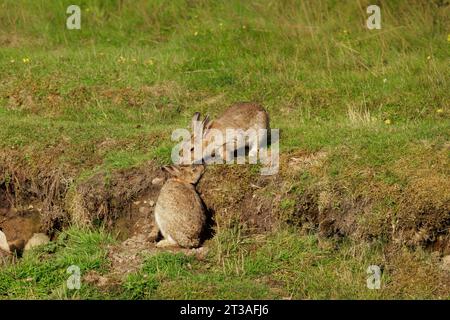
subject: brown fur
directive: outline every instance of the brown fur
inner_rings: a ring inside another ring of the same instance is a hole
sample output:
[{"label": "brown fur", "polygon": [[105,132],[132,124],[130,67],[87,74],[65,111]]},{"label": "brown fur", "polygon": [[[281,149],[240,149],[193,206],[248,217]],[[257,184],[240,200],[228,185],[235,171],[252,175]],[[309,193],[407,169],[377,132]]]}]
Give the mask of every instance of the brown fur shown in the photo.
[{"label": "brown fur", "polygon": [[159,242],[159,246],[176,245],[189,248],[200,246],[201,236],[204,229],[206,221],[206,212],[203,203],[195,189],[194,184],[197,183],[203,173],[204,169],[202,164],[197,166],[182,166],[180,167],[170,166],[163,168],[174,176],[167,181],[162,188],[155,207],[155,218],[157,226],[165,239]]},{"label": "brown fur", "polygon": [[[268,114],[263,107],[258,104],[249,102],[240,102],[242,103],[237,103],[228,108],[218,119],[211,122],[205,121],[204,126],[203,147],[204,157],[208,158],[206,148],[210,143],[214,143],[214,130],[217,130],[221,132],[224,138],[226,138],[226,129],[239,129],[246,131],[253,128],[257,134],[259,129],[269,129],[269,118]],[[226,142],[224,140],[222,147],[222,152],[224,159],[228,161],[229,157],[233,157],[234,151],[236,151],[236,146],[231,150],[226,150],[225,146]],[[250,147],[251,143],[248,138],[245,142],[245,147]]]},{"label": "brown fur", "polygon": [[[246,102],[242,102],[234,104],[227,109],[218,119],[211,122],[210,125],[206,124],[206,129],[217,129],[223,131],[228,128],[237,128],[247,130],[251,128],[260,129],[269,129],[269,117],[267,113],[262,106],[256,103]],[[207,131],[204,133],[207,134]]]}]

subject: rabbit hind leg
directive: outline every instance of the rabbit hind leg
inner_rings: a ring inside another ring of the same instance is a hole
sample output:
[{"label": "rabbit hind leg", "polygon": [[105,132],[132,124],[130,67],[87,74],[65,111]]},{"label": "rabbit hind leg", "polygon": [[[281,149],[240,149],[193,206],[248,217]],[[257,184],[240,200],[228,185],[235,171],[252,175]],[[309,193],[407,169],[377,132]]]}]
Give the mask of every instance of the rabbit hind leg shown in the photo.
[{"label": "rabbit hind leg", "polygon": [[178,246],[178,244],[172,237],[168,236],[168,238],[161,240],[158,243],[157,241],[156,247],[160,248],[169,247],[173,247]]}]

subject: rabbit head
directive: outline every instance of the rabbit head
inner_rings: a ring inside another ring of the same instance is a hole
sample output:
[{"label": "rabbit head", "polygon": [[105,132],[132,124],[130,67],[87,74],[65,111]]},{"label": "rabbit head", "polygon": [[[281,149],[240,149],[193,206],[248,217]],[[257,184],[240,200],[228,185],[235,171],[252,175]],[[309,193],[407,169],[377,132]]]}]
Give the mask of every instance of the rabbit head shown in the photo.
[{"label": "rabbit head", "polygon": [[205,170],[205,166],[201,164],[197,165],[186,165],[180,166],[170,165],[162,167],[162,169],[170,174],[175,179],[195,185],[199,181]]}]

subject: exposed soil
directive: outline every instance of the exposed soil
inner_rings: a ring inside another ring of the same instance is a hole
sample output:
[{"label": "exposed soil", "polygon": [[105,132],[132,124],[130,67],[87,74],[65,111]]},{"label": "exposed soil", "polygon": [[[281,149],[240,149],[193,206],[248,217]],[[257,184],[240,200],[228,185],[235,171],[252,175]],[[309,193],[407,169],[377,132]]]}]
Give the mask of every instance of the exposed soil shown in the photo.
[{"label": "exposed soil", "polygon": [[151,188],[150,191],[144,194],[131,203],[130,210],[123,215],[119,216],[113,223],[113,229],[119,240],[125,240],[138,235],[151,235],[154,229],[154,208],[159,192],[159,187]]},{"label": "exposed soil", "polygon": [[[165,177],[164,173],[160,170],[151,165],[144,165],[144,166],[127,170],[121,170],[112,174],[102,173],[97,174],[79,185],[73,194],[69,195],[69,210],[72,222],[79,223],[85,225],[95,225],[99,223],[103,223],[110,227],[118,226],[119,230],[122,234],[132,234],[132,232],[124,230],[134,226],[136,220],[144,216],[148,216],[151,211],[150,201],[155,202]],[[155,183],[155,178],[160,178],[161,182]]]},{"label": "exposed soil", "polygon": [[131,203],[130,211],[115,220],[113,228],[114,231],[122,242],[117,245],[113,245],[108,248],[111,265],[110,279],[120,278],[124,275],[139,270],[144,256],[150,254],[157,252],[155,245],[159,237],[155,230],[154,207],[159,192],[158,188],[152,188],[147,192]]},{"label": "exposed soil", "polygon": [[14,244],[14,248],[20,254],[25,244],[34,234],[42,231],[41,218],[41,210],[36,204],[36,208],[34,205],[30,204],[24,208],[19,208],[13,207],[7,196],[6,192],[3,190],[0,194],[0,228],[4,233],[9,243]]}]

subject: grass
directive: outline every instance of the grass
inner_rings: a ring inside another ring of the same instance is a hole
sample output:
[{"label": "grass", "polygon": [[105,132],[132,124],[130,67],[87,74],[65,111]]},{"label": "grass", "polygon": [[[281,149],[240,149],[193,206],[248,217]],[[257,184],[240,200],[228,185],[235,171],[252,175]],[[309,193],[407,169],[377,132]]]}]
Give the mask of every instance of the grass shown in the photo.
[{"label": "grass", "polygon": [[[192,114],[197,111],[217,116],[227,105],[240,100],[260,101],[270,113],[272,127],[281,130],[280,147],[282,155],[303,151],[307,152],[326,151],[326,166],[319,173],[306,171],[292,178],[298,187],[280,203],[281,210],[295,211],[296,196],[318,182],[338,184],[350,195],[377,193],[377,201],[369,225],[386,224],[386,211],[398,212],[403,204],[392,194],[393,187],[411,191],[420,182],[448,178],[448,145],[450,130],[449,6],[439,1],[380,1],[383,29],[369,31],[365,26],[367,1],[225,1],[107,1],[78,1],[82,11],[81,31],[65,29],[66,9],[70,1],[6,1],[0,5],[0,159],[40,172],[61,168],[70,173],[75,185],[100,171],[114,171],[141,165],[148,160],[158,164],[168,164],[173,143],[169,138],[173,129],[187,127]],[[107,260],[100,244],[112,240],[103,232],[68,229],[68,240],[24,258],[18,265],[0,270],[0,298],[220,298],[424,298],[449,297],[424,274],[434,257],[421,251],[403,251],[395,258],[386,258],[386,243],[341,242],[328,244],[335,249],[323,248],[316,235],[299,235],[294,229],[251,239],[247,245],[236,244],[240,236],[233,233],[217,237],[216,250],[204,263],[179,255],[162,254],[148,259],[139,273],[130,276],[117,291],[106,293],[84,285],[80,291],[73,292],[64,287],[65,269],[76,261],[84,271],[92,269],[107,273]],[[368,263],[386,264],[382,290],[372,291],[365,288],[366,270]],[[437,182],[430,190],[443,204],[446,200],[445,184]],[[417,282],[411,280],[413,270],[418,272]],[[407,261],[412,270],[404,270]]]},{"label": "grass", "polygon": [[67,270],[72,265],[79,267],[82,275],[89,270],[105,271],[108,267],[105,245],[112,242],[112,238],[101,231],[91,231],[73,228],[66,231],[59,236],[57,242],[39,247],[31,252],[27,252],[17,265],[12,265],[1,269],[0,276],[0,299],[17,299],[77,299],[81,297],[99,298],[101,296],[95,287],[83,284],[79,290],[72,290],[67,287],[67,281],[71,275]]},{"label": "grass", "polygon": [[[387,261],[382,243],[359,244],[348,241],[341,243],[330,240],[320,240],[314,235],[301,235],[293,228],[271,234],[242,239],[240,245],[229,251],[219,251],[217,241],[209,245],[212,249],[204,261],[179,253],[162,252],[147,257],[140,271],[128,275],[123,282],[109,290],[101,290],[94,285],[85,282],[82,278],[80,290],[69,290],[66,283],[70,275],[66,271],[71,264],[80,267],[82,277],[88,272],[94,270],[100,274],[107,274],[109,269],[104,247],[112,242],[111,237],[101,230],[95,232],[71,228],[60,235],[57,243],[41,247],[29,253],[14,266],[0,270],[1,298],[16,299],[158,299],[336,299],[368,299],[405,298],[411,299],[446,298],[438,272],[431,265],[419,272],[414,268],[426,261],[433,261],[433,257],[421,250],[411,253],[406,250],[391,262]],[[369,290],[366,285],[368,276],[366,270],[369,265],[378,265],[383,271],[380,290]],[[404,277],[416,280],[420,286],[405,286]],[[393,272],[406,260],[411,268]]]}]

